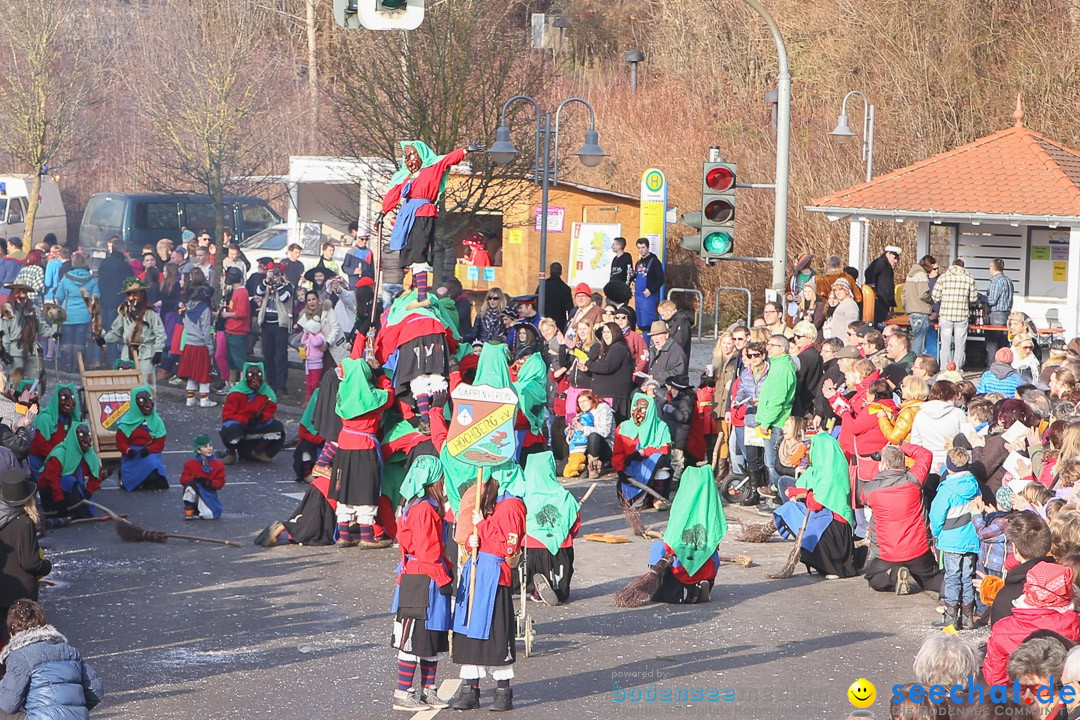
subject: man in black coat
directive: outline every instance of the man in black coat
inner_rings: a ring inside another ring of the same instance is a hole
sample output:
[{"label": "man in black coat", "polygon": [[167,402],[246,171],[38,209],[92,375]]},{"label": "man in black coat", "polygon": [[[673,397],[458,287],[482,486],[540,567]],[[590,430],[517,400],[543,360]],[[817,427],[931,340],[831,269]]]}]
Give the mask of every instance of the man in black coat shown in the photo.
[{"label": "man in black coat", "polygon": [[898,246],[885,246],[884,252],[867,267],[864,274],[865,283],[875,287],[874,323],[879,325],[887,319],[895,301],[895,290],[894,267],[898,261],[901,250]]},{"label": "man in black coat", "polygon": [[[548,276],[543,282],[545,297],[544,306],[544,316],[554,320],[560,331],[565,331],[568,319],[574,310],[573,295],[571,289],[562,278],[563,268],[560,262],[550,264]],[[538,285],[536,295],[540,292]]]},{"label": "man in black coat", "polygon": [[671,339],[669,328],[665,322],[659,320],[650,324],[650,360],[648,372],[651,377],[659,383],[666,384],[670,378],[688,375],[688,357],[681,347]]},{"label": "man in black coat", "polygon": [[796,390],[793,403],[793,414],[800,417],[812,409],[815,397],[820,388],[823,375],[823,362],[820,354],[815,345],[817,337],[817,330],[813,323],[808,321],[800,321],[793,329],[794,333],[792,342],[797,351],[796,360]]},{"label": "man in black coat", "polygon": [[689,359],[691,352],[691,345],[693,321],[687,311],[678,309],[674,302],[670,300],[665,300],[658,304],[658,312],[660,316],[668,325],[672,340],[683,349],[685,354]]},{"label": "man in black coat", "polygon": [[[123,242],[119,236],[113,236],[108,241],[108,254],[102,261],[98,269],[98,280],[103,327],[108,330],[118,315],[119,306],[123,298],[121,294],[124,281],[135,274],[128,262]],[[119,356],[119,347],[115,344],[109,344],[103,350],[104,355],[103,360],[105,367],[110,368]]]},{"label": "man in black coat", "polygon": [[675,491],[685,467],[685,451],[692,416],[696,400],[696,394],[690,389],[688,376],[684,374],[668,379],[666,383],[667,391],[666,399],[661,406],[660,417],[668,426],[672,438],[671,451],[672,482],[671,491]]},{"label": "man in black coat", "polygon": [[1051,532],[1045,521],[1035,513],[1021,512],[1011,515],[1006,533],[1006,539],[1013,544],[1015,558],[1021,563],[1008,571],[1005,577],[1005,584],[996,595],[990,611],[990,625],[1012,614],[1013,601],[1021,597],[1028,571],[1040,562],[1056,562],[1049,554],[1052,540]]}]

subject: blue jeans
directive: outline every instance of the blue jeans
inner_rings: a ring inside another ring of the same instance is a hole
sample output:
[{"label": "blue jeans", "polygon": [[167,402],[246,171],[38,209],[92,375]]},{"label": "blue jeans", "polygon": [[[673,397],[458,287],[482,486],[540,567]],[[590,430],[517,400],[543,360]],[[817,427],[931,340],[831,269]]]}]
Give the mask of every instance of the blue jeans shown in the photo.
[{"label": "blue jeans", "polygon": [[946,605],[954,606],[962,604],[973,604],[976,597],[973,584],[976,563],[978,558],[977,553],[957,553],[944,551],[944,601]]},{"label": "blue jeans", "polygon": [[920,313],[910,313],[908,316],[910,323],[913,336],[912,351],[915,355],[920,355],[925,354],[927,345],[927,336],[930,326],[928,314]]},{"label": "blue jeans", "polygon": [[771,437],[766,440],[764,448],[764,461],[769,477],[769,483],[772,487],[777,485],[780,477],[776,470],[778,458],[778,446],[782,437],[782,432],[780,427],[773,427],[771,431]]},{"label": "blue jeans", "polygon": [[85,355],[87,339],[90,327],[89,323],[65,324],[61,326],[61,341],[59,347],[59,365],[68,371],[77,370],[76,354],[81,352]]},{"label": "blue jeans", "polygon": [[789,501],[787,495],[787,490],[796,485],[796,478],[789,476],[781,476],[776,483],[780,505]]},{"label": "blue jeans", "polygon": [[942,371],[947,370],[950,361],[955,362],[957,371],[962,371],[966,357],[965,350],[969,327],[968,319],[953,321],[941,319],[939,323],[940,327],[940,342],[939,361]]},{"label": "blue jeans", "polygon": [[[1006,331],[988,331],[985,332],[985,342],[987,357],[987,367],[994,362],[994,357],[998,349],[1009,346]],[[988,324],[999,326],[1003,326],[1007,324],[1008,312],[990,312],[988,315]]]},{"label": "blue jeans", "polygon": [[733,427],[733,432],[731,433],[729,458],[732,474],[736,474],[740,475],[746,473],[746,466],[744,442],[744,427]]}]

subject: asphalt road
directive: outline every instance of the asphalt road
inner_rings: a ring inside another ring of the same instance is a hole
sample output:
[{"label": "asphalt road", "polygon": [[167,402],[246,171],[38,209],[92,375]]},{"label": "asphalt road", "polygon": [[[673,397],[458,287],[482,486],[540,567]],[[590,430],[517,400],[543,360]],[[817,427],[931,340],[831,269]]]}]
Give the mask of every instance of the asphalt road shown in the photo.
[{"label": "asphalt road", "polygon": [[[183,522],[180,490],[127,494],[110,479],[95,498],[145,528],[239,540],[243,549],[173,540],[163,544],[121,542],[109,522],[62,528],[41,541],[55,568],[41,597],[51,619],[94,664],[106,682],[106,700],[94,717],[156,719],[272,717],[285,720],[325,717],[409,717],[389,707],[395,679],[395,654],[390,648],[392,582],[399,551],[296,547],[260,549],[250,541],[269,521],[289,516],[304,489],[291,479],[291,451],[284,451],[272,465],[242,464],[231,467],[222,497],[226,514],[218,521]],[[911,662],[937,605],[929,596],[898,597],[873,593],[861,579],[827,581],[798,572],[789,580],[770,580],[764,575],[782,565],[791,545],[775,540],[763,546],[724,541],[721,553],[751,555],[758,565],[750,569],[724,564],[709,604],[616,609],[611,594],[646,570],[649,542],[636,537],[622,546],[579,541],[572,602],[557,608],[529,604],[538,634],[533,657],[518,659],[513,717],[622,718],[632,717],[839,718],[850,709],[845,689],[862,676],[878,686],[877,717],[887,717],[888,687],[911,680]],[[219,409],[193,410],[164,393],[159,404],[169,429],[166,463],[175,483],[195,435],[217,429]],[[583,532],[628,533],[610,481],[603,482],[583,508]],[[633,700],[635,689],[648,699],[651,686],[675,692],[702,689],[700,701]],[[444,660],[438,678],[451,691],[457,668]],[[667,515],[648,512],[645,523],[661,527]],[[580,498],[589,483],[569,485]],[[490,704],[491,686],[485,682],[482,702]]]}]

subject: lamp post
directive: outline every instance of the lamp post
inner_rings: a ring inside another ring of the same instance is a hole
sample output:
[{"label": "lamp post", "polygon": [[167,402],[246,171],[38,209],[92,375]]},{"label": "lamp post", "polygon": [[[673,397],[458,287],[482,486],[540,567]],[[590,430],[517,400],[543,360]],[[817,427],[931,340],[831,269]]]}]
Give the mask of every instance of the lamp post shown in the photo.
[{"label": "lamp post", "polygon": [[518,100],[531,104],[536,114],[534,165],[534,183],[542,186],[540,240],[538,313],[543,317],[545,308],[545,283],[547,264],[547,238],[549,191],[551,185],[558,185],[558,171],[559,121],[561,110],[570,103],[581,103],[588,108],[590,116],[589,128],[585,133],[584,144],[576,154],[585,167],[596,167],[606,155],[598,143],[598,134],[595,128],[595,113],[593,107],[585,100],[578,98],[570,98],[560,103],[554,114],[554,126],[552,122],[552,113],[543,111],[537,101],[526,95],[516,95],[505,102],[500,114],[500,124],[496,132],[496,140],[487,151],[493,162],[500,165],[505,165],[513,161],[519,154],[510,137],[510,130],[506,117],[509,107]]},{"label": "lamp post", "polygon": [[638,80],[638,76],[637,65],[645,60],[645,54],[640,50],[634,49],[625,53],[624,60],[630,67],[630,84],[633,92],[637,92]]},{"label": "lamp post", "polygon": [[[865,181],[870,182],[873,177],[873,162],[875,119],[875,106],[869,102],[865,94],[857,89],[847,93],[843,98],[841,111],[835,128],[828,134],[843,145],[857,136],[851,129],[846,108],[848,99],[854,95],[859,96],[863,102],[864,110],[862,141],[862,159],[866,162]],[[863,268],[868,264],[869,224],[864,222],[862,228],[860,253]]]}]

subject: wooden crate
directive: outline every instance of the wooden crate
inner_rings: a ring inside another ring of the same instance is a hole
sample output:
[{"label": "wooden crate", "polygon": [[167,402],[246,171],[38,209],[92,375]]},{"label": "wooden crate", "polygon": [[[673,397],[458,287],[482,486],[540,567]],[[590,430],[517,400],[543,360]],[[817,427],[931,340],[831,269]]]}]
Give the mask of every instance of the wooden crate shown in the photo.
[{"label": "wooden crate", "polygon": [[90,427],[92,432],[95,450],[102,460],[119,459],[121,455],[116,446],[114,423],[129,409],[131,389],[143,384],[141,375],[137,369],[123,370],[86,370],[83,357],[79,352],[78,357],[78,367],[82,382]]}]

